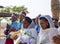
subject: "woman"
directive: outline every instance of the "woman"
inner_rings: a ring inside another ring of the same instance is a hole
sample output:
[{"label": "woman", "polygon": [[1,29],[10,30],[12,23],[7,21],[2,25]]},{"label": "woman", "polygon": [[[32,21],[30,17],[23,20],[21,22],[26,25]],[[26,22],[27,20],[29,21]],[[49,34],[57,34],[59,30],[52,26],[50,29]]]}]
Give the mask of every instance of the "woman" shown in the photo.
[{"label": "woman", "polygon": [[32,21],[29,17],[25,17],[24,21],[23,22],[23,31],[22,40],[21,38],[20,44],[35,44],[37,36],[37,32],[35,28],[34,30],[34,26]]},{"label": "woman", "polygon": [[39,24],[40,24],[42,28],[40,29],[39,38],[39,42],[38,40],[37,44],[53,44],[53,37],[57,35],[58,35],[58,30],[55,28],[51,18],[49,15],[45,15],[47,16],[41,16],[39,19]]},{"label": "woman", "polygon": [[[11,38],[14,38],[16,34],[19,34],[18,37],[19,35],[17,43],[20,44],[35,44],[37,36],[37,34],[36,29],[32,28],[34,27],[32,20],[28,17],[25,17],[24,21],[23,19],[23,26],[21,31],[22,31],[22,38],[19,33],[21,33],[19,32],[20,30],[12,35],[11,34]],[[22,39],[19,38],[20,36],[21,38]],[[18,42],[19,41],[21,42]]]}]

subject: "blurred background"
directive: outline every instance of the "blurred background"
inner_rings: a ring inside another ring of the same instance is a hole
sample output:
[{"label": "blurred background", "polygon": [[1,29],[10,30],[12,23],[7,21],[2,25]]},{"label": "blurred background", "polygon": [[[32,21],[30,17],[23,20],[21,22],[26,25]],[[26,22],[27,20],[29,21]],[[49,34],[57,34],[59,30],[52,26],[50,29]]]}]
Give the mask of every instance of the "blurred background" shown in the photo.
[{"label": "blurred background", "polygon": [[[14,13],[18,13],[18,14],[22,11],[24,10],[27,14],[27,16],[31,17],[29,18],[34,18],[38,16],[39,14],[44,15],[50,15],[52,17],[59,19],[60,15],[60,0],[0,0],[0,40],[1,44],[3,44],[5,37],[3,35],[5,34],[3,33],[5,28],[6,28],[6,24],[9,22],[10,22],[11,15],[14,11]],[[2,35],[2,36],[1,37],[1,35]],[[2,41],[3,41],[3,42],[2,43]]]}]

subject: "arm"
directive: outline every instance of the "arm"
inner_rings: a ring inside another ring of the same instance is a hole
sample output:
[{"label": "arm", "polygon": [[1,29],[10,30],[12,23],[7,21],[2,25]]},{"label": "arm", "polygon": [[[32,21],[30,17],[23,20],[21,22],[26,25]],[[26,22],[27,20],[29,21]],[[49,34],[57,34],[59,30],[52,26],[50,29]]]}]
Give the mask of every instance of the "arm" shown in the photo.
[{"label": "arm", "polygon": [[22,34],[21,30],[18,30],[18,31],[10,33],[11,34],[10,38],[14,39],[15,36],[20,33],[21,34]]},{"label": "arm", "polygon": [[60,44],[60,35],[56,35],[58,36],[53,36],[52,41],[53,39],[53,43],[58,44]]}]

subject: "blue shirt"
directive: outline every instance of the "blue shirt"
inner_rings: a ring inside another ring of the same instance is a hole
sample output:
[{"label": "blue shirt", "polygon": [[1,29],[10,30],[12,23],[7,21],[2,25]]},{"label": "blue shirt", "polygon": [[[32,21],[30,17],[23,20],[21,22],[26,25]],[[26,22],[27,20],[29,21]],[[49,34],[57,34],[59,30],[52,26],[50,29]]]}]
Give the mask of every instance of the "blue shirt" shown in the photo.
[{"label": "blue shirt", "polygon": [[22,22],[19,22],[18,25],[18,26],[20,30],[22,26]]},{"label": "blue shirt", "polygon": [[17,31],[19,28],[19,24],[18,26],[19,23],[15,21],[13,22],[10,24],[8,24],[12,27],[10,28],[15,28]]},{"label": "blue shirt", "polygon": [[[12,21],[9,25],[12,27],[10,28],[16,28],[14,29],[19,30],[20,27],[19,22],[15,21],[13,23]],[[9,38],[10,36],[10,34],[7,34],[6,37]]]},{"label": "blue shirt", "polygon": [[36,28],[38,34],[40,32],[40,28],[39,24],[35,26],[38,26]]}]

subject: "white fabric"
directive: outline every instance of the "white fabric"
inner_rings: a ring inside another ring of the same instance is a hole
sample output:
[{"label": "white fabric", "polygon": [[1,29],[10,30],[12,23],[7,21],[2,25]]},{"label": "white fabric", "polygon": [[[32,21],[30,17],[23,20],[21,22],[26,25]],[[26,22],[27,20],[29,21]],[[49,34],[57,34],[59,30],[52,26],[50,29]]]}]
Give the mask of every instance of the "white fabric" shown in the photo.
[{"label": "white fabric", "polygon": [[[30,25],[29,25],[27,29],[35,28],[35,25],[33,21],[32,21]],[[26,29],[23,27],[23,23],[21,29]]]},{"label": "white fabric", "polygon": [[[49,28],[51,29],[44,30],[40,33],[39,34],[39,43],[37,44],[40,44],[42,42],[44,44],[53,44],[52,41],[52,37],[58,34],[58,33],[57,29],[53,28]],[[53,29],[54,29],[54,30],[53,31]]]},{"label": "white fabric", "polygon": [[[53,44],[52,39],[52,37],[58,34],[58,30],[55,28],[52,20],[50,16],[46,15],[47,16],[42,16],[40,17],[45,17],[48,21],[50,25],[50,28],[48,29],[43,30],[42,28],[40,29],[39,38],[38,42],[36,43],[38,44],[42,43],[43,44]],[[40,22],[39,21],[39,23],[40,23]]]},{"label": "white fabric", "polygon": [[21,41],[20,42],[24,43],[28,43],[29,44],[29,36],[25,35],[23,35]]},{"label": "white fabric", "polygon": [[[26,35],[23,34],[22,36],[23,36],[21,40],[21,42],[28,42],[28,44],[35,44],[37,36],[37,32],[35,28],[33,27],[35,26],[33,20],[32,22],[28,27],[27,29],[26,27],[26,29],[22,27],[23,33],[25,32],[23,31],[27,31],[31,36],[30,36]],[[34,37],[34,39],[30,37],[32,36],[33,37]]]},{"label": "white fabric", "polygon": [[60,18],[59,16],[59,21],[57,22],[60,22]]},{"label": "white fabric", "polygon": [[39,16],[41,17],[45,17],[48,21],[50,25],[50,28],[54,28],[55,27],[52,19],[49,15],[44,15],[46,16]]},{"label": "white fabric", "polygon": [[32,22],[29,26],[28,28],[35,28],[35,25],[33,21]]},{"label": "white fabric", "polygon": [[[31,44],[35,44],[36,40],[37,33],[35,29],[31,28],[33,29],[23,29],[23,33],[22,37],[21,42],[24,42],[22,43],[27,42],[29,44],[30,43]],[[24,31],[28,31],[26,32],[29,33],[31,36],[26,35],[25,36]],[[34,39],[32,38],[30,37],[34,37]]]},{"label": "white fabric", "polygon": [[60,36],[60,26],[58,29],[58,33]]}]

